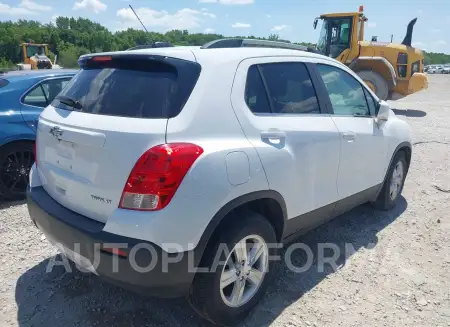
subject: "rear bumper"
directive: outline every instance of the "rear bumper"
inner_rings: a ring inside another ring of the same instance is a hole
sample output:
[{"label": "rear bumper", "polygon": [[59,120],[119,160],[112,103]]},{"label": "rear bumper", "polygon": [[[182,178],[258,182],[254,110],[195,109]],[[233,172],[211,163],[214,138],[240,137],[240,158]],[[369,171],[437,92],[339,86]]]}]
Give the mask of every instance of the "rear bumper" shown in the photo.
[{"label": "rear bumper", "polygon": [[[175,297],[184,295],[188,291],[194,276],[199,257],[194,251],[178,253],[174,255],[164,251],[159,247],[151,243],[108,233],[103,231],[104,224],[93,220],[69,210],[53,200],[42,187],[28,188],[27,195],[28,208],[31,219],[50,241],[54,244],[70,259],[82,267],[115,284],[134,291],[159,297]],[[126,253],[126,257],[105,252],[103,248],[120,248]]]}]

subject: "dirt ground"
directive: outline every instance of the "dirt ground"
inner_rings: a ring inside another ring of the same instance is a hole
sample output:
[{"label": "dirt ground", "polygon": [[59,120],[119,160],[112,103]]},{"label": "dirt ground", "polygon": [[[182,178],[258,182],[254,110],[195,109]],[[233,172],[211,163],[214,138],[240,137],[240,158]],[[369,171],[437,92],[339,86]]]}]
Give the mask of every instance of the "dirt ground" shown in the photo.
[{"label": "dirt ground", "polygon": [[[356,252],[341,256],[338,260],[339,267],[336,272],[327,266],[324,272],[318,272],[317,260],[306,273],[297,274],[282,266],[266,297],[242,326],[450,326],[450,123],[450,75],[432,75],[428,90],[393,103],[396,113],[411,124],[414,134],[414,145],[412,163],[401,201],[394,210],[387,212],[376,211],[366,204],[305,235],[300,240],[313,248],[316,258],[318,242],[335,243],[343,251],[346,243],[351,243]],[[50,273],[44,272],[49,260],[55,259],[56,251],[30,222],[24,203],[3,203],[0,207],[0,326],[182,326],[206,326],[182,299],[170,300],[151,299],[139,296],[102,282],[97,277],[77,272],[65,273],[63,267],[58,267]],[[301,264],[305,259],[301,252],[293,254],[293,263]]]}]

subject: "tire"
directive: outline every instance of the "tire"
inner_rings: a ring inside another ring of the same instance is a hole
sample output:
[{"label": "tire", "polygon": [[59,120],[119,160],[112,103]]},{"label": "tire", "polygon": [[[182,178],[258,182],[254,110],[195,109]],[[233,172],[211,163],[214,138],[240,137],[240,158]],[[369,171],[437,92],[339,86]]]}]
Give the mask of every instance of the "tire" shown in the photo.
[{"label": "tire", "polygon": [[381,75],[373,71],[366,70],[362,70],[362,71],[357,72],[358,76],[365,81],[369,82],[375,87],[374,91],[378,98],[382,100],[386,100],[388,99],[389,91],[388,83],[386,81]]},{"label": "tire", "polygon": [[33,143],[29,142],[16,142],[3,146],[0,150],[0,197],[6,200],[19,200],[25,198],[26,190],[29,180],[29,172],[34,162]]},{"label": "tire", "polygon": [[[253,268],[263,270],[264,261],[267,265],[268,271],[262,275],[261,281],[258,286],[251,282],[253,274],[243,277],[248,274],[243,267],[236,269],[236,278],[233,272],[230,276],[236,281],[221,289],[221,277],[225,277],[225,271],[231,272],[232,268],[228,269],[227,260],[236,261],[237,256],[233,248],[242,240],[250,236],[259,237],[266,245],[277,243],[274,227],[262,216],[254,212],[246,211],[235,214],[239,216],[243,215],[245,219],[236,219],[237,223],[223,229],[223,233],[209,243],[202,259],[201,267],[208,267],[210,272],[201,272],[197,273],[191,286],[187,299],[193,308],[199,315],[213,323],[224,326],[232,326],[246,318],[250,312],[258,303],[264,295],[269,284],[274,274],[275,262],[268,259],[277,253],[277,248],[268,246],[266,253],[259,256]],[[240,304],[237,302],[233,304],[233,293],[237,286],[243,284],[246,288]],[[223,245],[232,252],[229,256],[223,249]],[[220,252],[220,261],[215,257]],[[220,262],[215,269],[215,262]],[[250,244],[248,249],[253,249]],[[244,281],[238,280],[245,277]],[[241,268],[242,272],[238,274]]]},{"label": "tire", "polygon": [[[392,162],[383,185],[382,189],[379,194],[376,200],[373,204],[377,209],[384,210],[388,210],[394,207],[400,196],[402,192],[408,169],[408,167],[404,151],[399,151],[395,156]],[[393,179],[397,179],[398,183],[397,190],[394,197],[391,187],[391,182],[393,182]],[[402,175],[400,179],[397,174],[398,173],[394,174],[394,169],[395,171],[399,164],[402,166]]]}]

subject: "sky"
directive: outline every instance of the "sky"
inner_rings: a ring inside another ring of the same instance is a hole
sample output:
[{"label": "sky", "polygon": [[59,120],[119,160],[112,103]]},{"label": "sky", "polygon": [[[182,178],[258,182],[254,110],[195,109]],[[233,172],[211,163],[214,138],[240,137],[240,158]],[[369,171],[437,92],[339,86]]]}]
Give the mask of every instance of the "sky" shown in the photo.
[{"label": "sky", "polygon": [[319,29],[314,30],[312,25],[315,17],[325,13],[358,11],[359,5],[363,4],[365,13],[369,20],[366,24],[365,39],[370,40],[372,36],[377,36],[379,41],[389,41],[392,33],[394,42],[401,42],[406,32],[406,27],[411,19],[418,17],[413,36],[413,45],[426,51],[450,53],[450,0],[389,0],[227,0],[0,0],[0,20],[34,19],[45,23],[54,21],[57,16],[89,18],[106,26],[113,32],[131,27],[142,28],[127,5],[131,4],[141,18],[148,30],[162,32],[174,29],[186,29],[190,32],[219,33],[228,36],[241,35],[268,36],[273,33],[279,34],[280,38],[287,39],[294,42],[317,42]]}]

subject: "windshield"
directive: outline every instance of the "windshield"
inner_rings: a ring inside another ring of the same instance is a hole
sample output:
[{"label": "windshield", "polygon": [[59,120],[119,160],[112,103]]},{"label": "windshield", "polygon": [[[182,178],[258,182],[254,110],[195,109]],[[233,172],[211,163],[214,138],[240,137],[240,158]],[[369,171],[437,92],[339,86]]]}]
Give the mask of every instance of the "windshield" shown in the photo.
[{"label": "windshield", "polygon": [[45,55],[44,48],[43,46],[32,45],[28,45],[30,46],[27,46],[27,57],[29,58],[37,54],[40,55]]}]

